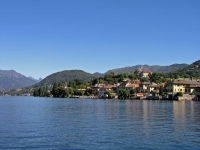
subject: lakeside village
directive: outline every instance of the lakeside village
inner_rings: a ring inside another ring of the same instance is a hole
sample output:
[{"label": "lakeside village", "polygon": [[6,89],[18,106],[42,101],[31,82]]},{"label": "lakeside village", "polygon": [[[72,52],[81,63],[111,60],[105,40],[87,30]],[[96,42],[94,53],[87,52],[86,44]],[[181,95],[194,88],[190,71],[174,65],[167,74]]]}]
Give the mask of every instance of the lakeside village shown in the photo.
[{"label": "lakeside village", "polygon": [[166,74],[160,73],[153,73],[147,69],[141,72],[136,71],[133,73],[125,73],[117,75],[113,73],[106,74],[104,78],[100,78],[94,79],[89,82],[85,83],[81,82],[77,79],[74,80],[74,82],[70,82],[67,84],[66,82],[60,83],[54,83],[53,87],[49,91],[48,87],[40,88],[35,90],[33,94],[36,97],[59,97],[82,98],[87,98],[110,99],[139,99],[146,100],[144,99],[155,100],[193,100],[200,101],[200,80],[196,78],[188,77],[190,78],[185,78],[174,75],[169,75],[166,78]]}]

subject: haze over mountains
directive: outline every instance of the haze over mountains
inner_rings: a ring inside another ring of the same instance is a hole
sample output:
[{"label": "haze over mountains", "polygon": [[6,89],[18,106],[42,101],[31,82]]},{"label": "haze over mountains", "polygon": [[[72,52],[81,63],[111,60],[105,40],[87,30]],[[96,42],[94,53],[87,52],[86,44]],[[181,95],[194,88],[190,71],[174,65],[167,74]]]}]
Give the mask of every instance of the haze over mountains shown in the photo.
[{"label": "haze over mountains", "polygon": [[119,68],[110,70],[103,74],[97,72],[93,74],[85,72],[81,70],[67,70],[51,74],[42,80],[41,79],[41,78],[37,80],[32,77],[27,77],[13,70],[0,70],[0,91],[4,90],[8,90],[20,88],[29,86],[33,85],[33,87],[37,87],[44,86],[52,84],[55,82],[67,81],[65,82],[73,81],[74,79],[78,79],[82,81],[86,81],[99,77],[103,77],[106,73],[113,72],[116,74],[127,72],[134,72],[137,68],[137,70],[141,69],[142,70],[149,70],[153,72],[159,72],[166,73],[178,70],[188,66],[187,64],[172,64],[174,65],[166,66],[162,66],[156,65],[152,66],[146,65],[137,65],[129,67]]}]

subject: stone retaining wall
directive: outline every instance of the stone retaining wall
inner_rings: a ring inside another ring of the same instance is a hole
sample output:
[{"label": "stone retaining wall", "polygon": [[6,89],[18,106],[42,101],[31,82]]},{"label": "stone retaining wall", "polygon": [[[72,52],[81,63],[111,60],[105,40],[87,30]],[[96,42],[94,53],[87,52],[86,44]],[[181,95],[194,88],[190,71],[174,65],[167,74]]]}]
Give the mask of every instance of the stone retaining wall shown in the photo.
[{"label": "stone retaining wall", "polygon": [[195,95],[184,94],[182,97],[178,97],[178,100],[194,100],[195,96]]}]

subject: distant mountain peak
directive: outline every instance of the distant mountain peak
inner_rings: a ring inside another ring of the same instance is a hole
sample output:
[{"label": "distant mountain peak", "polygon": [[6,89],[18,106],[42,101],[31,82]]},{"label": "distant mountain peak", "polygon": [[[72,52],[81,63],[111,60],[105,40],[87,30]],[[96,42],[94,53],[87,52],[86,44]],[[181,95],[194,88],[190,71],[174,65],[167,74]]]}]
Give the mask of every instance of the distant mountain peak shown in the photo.
[{"label": "distant mountain peak", "polygon": [[28,78],[32,80],[40,82],[42,80],[41,76],[39,79],[32,78],[34,77],[29,76]]},{"label": "distant mountain peak", "polygon": [[41,77],[37,80],[39,82],[43,80]]},{"label": "distant mountain peak", "polygon": [[20,88],[32,85],[38,82],[34,80],[19,73],[14,70],[0,70],[0,90],[8,90]]},{"label": "distant mountain peak", "polygon": [[34,78],[30,76],[28,78],[36,81],[38,80]]}]

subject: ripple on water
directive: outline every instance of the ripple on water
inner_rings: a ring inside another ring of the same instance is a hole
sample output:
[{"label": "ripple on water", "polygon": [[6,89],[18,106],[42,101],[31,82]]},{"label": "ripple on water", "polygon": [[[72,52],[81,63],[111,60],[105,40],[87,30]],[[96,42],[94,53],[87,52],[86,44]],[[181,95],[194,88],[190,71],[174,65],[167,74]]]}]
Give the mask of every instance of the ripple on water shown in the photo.
[{"label": "ripple on water", "polygon": [[17,97],[6,98],[2,97],[0,104],[0,149],[199,149],[200,143],[200,119],[199,115],[200,111],[200,103],[196,102],[189,102],[185,103],[181,102],[155,101],[135,101],[103,100],[99,100],[87,99],[83,100],[77,99],[65,99]]}]

